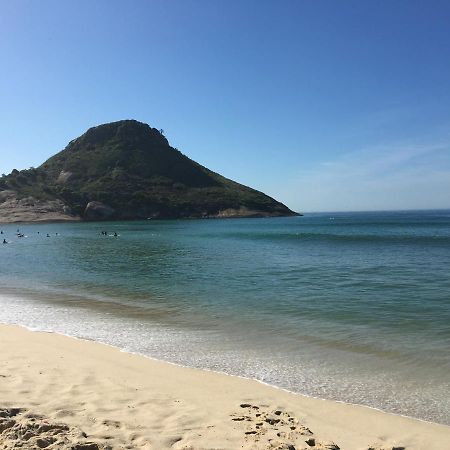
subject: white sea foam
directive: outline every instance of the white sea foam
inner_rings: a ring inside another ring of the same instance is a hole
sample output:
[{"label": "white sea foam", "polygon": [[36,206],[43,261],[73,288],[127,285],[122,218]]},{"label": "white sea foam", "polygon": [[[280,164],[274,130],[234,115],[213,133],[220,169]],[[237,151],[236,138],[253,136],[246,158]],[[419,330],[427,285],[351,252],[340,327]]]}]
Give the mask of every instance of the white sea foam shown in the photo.
[{"label": "white sea foam", "polygon": [[[24,326],[32,331],[52,332],[76,338],[91,340],[118,348],[124,351],[188,367],[203,369],[256,380],[262,383],[288,391],[319,398],[324,398],[362,405],[402,415],[410,416],[425,420],[446,423],[445,416],[427,416],[428,410],[420,408],[420,402],[408,405],[407,401],[411,396],[411,391],[405,392],[402,399],[402,389],[394,396],[385,396],[371,378],[359,380],[345,372],[333,371],[325,364],[317,366],[305,356],[288,364],[283,358],[277,358],[273,348],[266,354],[262,354],[251,348],[239,347],[233,339],[224,345],[224,341],[220,335],[207,334],[194,330],[169,328],[160,324],[144,322],[134,319],[108,315],[101,311],[52,304],[48,305],[39,300],[0,295],[0,322]],[[393,381],[386,378],[377,382],[384,385]],[[395,383],[391,388],[395,391],[400,387]],[[378,394],[370,395],[371,390]],[[334,390],[328,386],[335,386]]]}]

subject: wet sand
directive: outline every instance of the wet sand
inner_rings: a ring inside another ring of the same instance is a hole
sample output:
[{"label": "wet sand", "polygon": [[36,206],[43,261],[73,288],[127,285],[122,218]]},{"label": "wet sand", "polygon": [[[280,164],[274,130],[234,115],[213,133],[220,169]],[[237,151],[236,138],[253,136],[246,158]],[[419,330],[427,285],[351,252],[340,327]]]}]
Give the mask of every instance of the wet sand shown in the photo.
[{"label": "wet sand", "polygon": [[19,327],[1,325],[0,332],[0,448],[35,448],[85,450],[108,449],[277,449],[281,450],[324,449],[366,450],[371,449],[411,449],[444,450],[450,448],[450,427],[384,413],[369,408],[310,398],[273,388],[254,381],[206,371],[180,367],[175,365],[121,352],[113,347],[54,334],[29,331]]}]

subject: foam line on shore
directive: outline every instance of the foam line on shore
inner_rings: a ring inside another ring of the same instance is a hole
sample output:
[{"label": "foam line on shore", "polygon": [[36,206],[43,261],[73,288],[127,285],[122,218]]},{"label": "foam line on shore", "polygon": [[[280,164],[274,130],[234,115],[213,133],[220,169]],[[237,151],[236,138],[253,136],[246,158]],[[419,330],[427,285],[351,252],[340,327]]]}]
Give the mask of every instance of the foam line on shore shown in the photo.
[{"label": "foam line on shore", "polygon": [[[61,420],[69,433],[65,439],[95,442],[98,449],[125,448],[146,450],[155,448],[179,450],[220,448],[226,450],[266,450],[270,448],[310,448],[319,449],[366,450],[371,447],[380,450],[395,447],[410,450],[443,450],[450,441],[450,427],[416,420],[353,405],[303,396],[250,379],[202,369],[187,367],[128,352],[108,344],[48,331],[32,331],[21,325],[1,325],[0,330],[0,392],[2,415],[11,426],[35,429],[29,422],[35,418],[61,430]],[[45,437],[54,443],[47,448],[70,449],[72,444],[62,445],[57,435]],[[0,438],[17,443],[12,432]]]},{"label": "foam line on shore", "polygon": [[421,422],[427,424],[434,424],[447,427],[450,429],[450,425],[425,420],[420,418],[395,413],[367,405],[320,397],[294,391],[254,378],[247,377],[218,370],[185,365],[168,360],[156,358],[146,354],[125,349],[106,342],[100,341],[92,338],[76,336],[52,330],[40,329],[16,323],[4,323],[0,322],[0,325],[9,326],[17,326],[25,329],[31,332],[53,334],[81,341],[91,342],[117,350],[122,353],[133,355],[145,358],[155,362],[167,364],[182,368],[204,372],[213,373],[235,378],[248,381],[253,381],[267,387],[285,392],[292,395],[317,400],[358,407],[397,417],[401,417],[410,420]]}]

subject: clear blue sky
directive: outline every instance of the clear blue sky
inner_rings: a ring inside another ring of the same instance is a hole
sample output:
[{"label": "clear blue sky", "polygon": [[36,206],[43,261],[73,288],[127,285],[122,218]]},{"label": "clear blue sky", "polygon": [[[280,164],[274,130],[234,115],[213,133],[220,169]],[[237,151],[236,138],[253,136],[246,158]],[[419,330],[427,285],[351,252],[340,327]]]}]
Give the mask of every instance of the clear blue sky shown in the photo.
[{"label": "clear blue sky", "polygon": [[171,144],[196,161],[228,177],[264,191],[299,211],[395,209],[450,207],[450,1],[239,1],[235,0],[53,1],[0,0],[0,173],[37,166],[91,126],[130,117],[163,129]]}]

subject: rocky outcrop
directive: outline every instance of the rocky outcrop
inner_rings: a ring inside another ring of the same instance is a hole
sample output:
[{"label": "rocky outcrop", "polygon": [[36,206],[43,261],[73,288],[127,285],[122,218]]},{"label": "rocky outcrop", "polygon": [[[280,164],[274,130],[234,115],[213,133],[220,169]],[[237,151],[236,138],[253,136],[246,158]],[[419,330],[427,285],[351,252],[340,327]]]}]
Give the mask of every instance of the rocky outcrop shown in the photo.
[{"label": "rocky outcrop", "polygon": [[56,181],[58,184],[63,185],[67,183],[72,177],[73,175],[71,172],[62,170],[59,175]]},{"label": "rocky outcrop", "polygon": [[108,220],[112,218],[114,214],[115,210],[109,206],[102,203],[98,201],[92,201],[87,204],[85,209],[83,217],[87,220]]},{"label": "rocky outcrop", "polygon": [[251,209],[244,207],[238,209],[234,208],[230,208],[223,210],[219,211],[216,215],[211,215],[207,217],[214,218],[246,218],[269,217],[276,217],[283,216],[283,214],[276,211],[270,212],[255,209]]},{"label": "rocky outcrop", "polygon": [[17,193],[10,190],[0,192],[0,223],[33,222],[46,222],[69,221],[75,221],[80,220],[80,217],[72,213],[71,209],[60,200],[49,200],[45,201],[36,199],[32,197],[18,198]]}]

